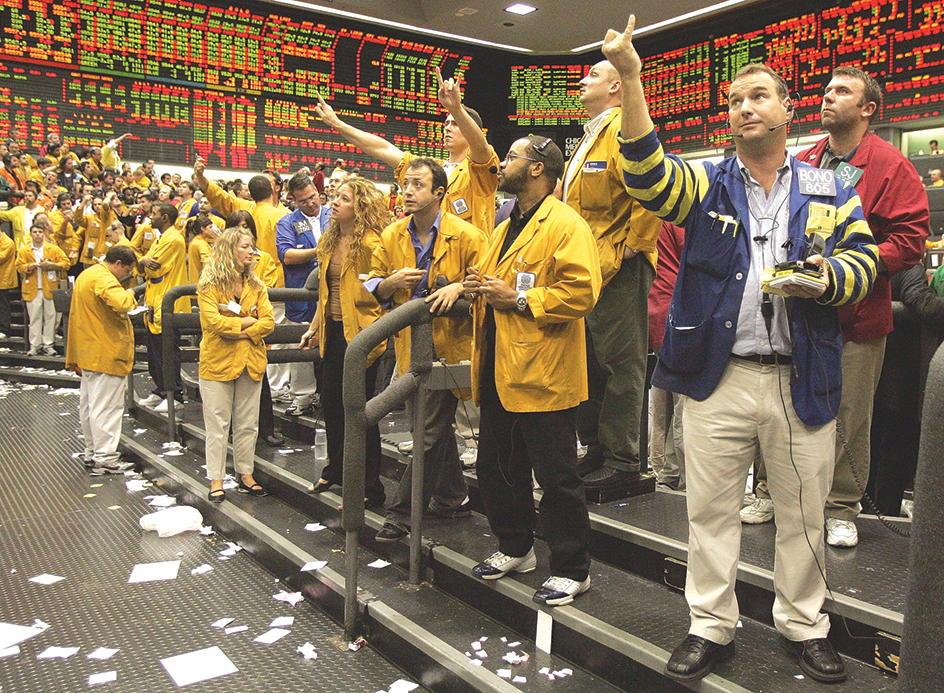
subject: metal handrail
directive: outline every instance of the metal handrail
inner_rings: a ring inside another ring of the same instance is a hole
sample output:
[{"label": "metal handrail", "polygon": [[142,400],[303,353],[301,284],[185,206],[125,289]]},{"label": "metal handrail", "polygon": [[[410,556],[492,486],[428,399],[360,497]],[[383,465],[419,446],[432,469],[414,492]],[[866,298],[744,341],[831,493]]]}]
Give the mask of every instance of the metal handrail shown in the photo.
[{"label": "metal handrail", "polygon": [[[180,298],[197,296],[196,285],[188,284],[173,287],[167,291],[162,300],[162,345],[164,355],[175,354],[174,364],[181,363],[175,353],[175,331],[180,327],[186,327],[191,334],[202,334],[198,314],[190,313],[174,313],[174,303]],[[168,394],[168,424],[167,435],[170,441],[177,442],[176,417],[176,404],[173,395],[176,383],[176,368],[169,368],[165,363],[164,374],[164,389]],[[272,351],[267,354],[268,363],[301,362],[320,360],[320,351],[316,349],[305,350],[296,348]],[[295,301],[302,302],[317,301],[318,292],[305,289],[269,288],[267,292],[271,302]],[[298,343],[308,326],[294,325],[277,325],[273,333],[265,337],[265,343],[270,344]]]},{"label": "metal handrail", "polygon": [[[343,502],[341,524],[346,533],[345,578],[345,638],[354,640],[358,631],[357,586],[358,535],[365,521],[366,431],[410,397],[414,397],[410,554],[410,584],[419,584],[422,520],[425,509],[422,505],[425,456],[425,384],[432,369],[435,355],[432,334],[432,320],[438,317],[430,314],[428,304],[420,300],[412,300],[391,311],[363,330],[349,343],[345,354],[342,397],[345,417],[344,461],[342,493]],[[367,400],[365,372],[371,350],[406,327],[411,327],[411,353],[409,370],[375,397]],[[461,298],[445,316],[452,317],[468,316],[470,303]]]}]

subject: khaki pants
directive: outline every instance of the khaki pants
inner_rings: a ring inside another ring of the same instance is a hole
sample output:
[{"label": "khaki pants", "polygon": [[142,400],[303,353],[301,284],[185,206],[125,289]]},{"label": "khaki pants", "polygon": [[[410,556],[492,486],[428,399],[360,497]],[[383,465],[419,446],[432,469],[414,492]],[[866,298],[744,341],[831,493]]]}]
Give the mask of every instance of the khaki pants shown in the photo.
[{"label": "khaki pants", "polygon": [[53,347],[56,327],[56,313],[53,299],[45,299],[40,289],[32,301],[27,302],[27,308],[29,319],[29,346],[31,350],[38,350],[43,347]]},{"label": "khaki pants", "polygon": [[818,566],[825,566],[823,507],[831,483],[835,436],[834,423],[810,427],[801,422],[794,411],[790,391],[790,366],[765,366],[731,359],[716,390],[703,402],[686,397],[683,415],[686,455],[687,500],[689,519],[689,559],[685,594],[691,610],[691,633],[723,645],[733,640],[740,610],[734,593],[741,534],[740,511],[748,469],[760,453],[767,464],[769,486],[777,512],[774,579],[775,595],[773,613],[775,626],[787,639],[795,641],[825,637],[829,630],[829,616],[820,612],[827,590]]},{"label": "khaki pants", "polygon": [[126,377],[84,370],[81,377],[79,408],[79,414],[85,445],[84,457],[86,461],[106,466],[116,466],[121,456],[118,452],[124,409],[124,393]]},{"label": "khaki pants", "polygon": [[206,432],[206,451],[207,475],[210,480],[223,480],[225,472],[227,452],[227,441],[231,420],[233,423],[233,448],[234,466],[237,474],[248,475],[253,473],[255,447],[258,434],[258,425],[261,381],[252,380],[246,370],[234,381],[212,381],[199,378]]},{"label": "khaki pants", "polygon": [[658,482],[679,491],[685,490],[685,459],[682,417],[684,396],[666,391],[654,386],[651,389],[651,410],[652,434],[650,440],[650,464],[657,477]]}]

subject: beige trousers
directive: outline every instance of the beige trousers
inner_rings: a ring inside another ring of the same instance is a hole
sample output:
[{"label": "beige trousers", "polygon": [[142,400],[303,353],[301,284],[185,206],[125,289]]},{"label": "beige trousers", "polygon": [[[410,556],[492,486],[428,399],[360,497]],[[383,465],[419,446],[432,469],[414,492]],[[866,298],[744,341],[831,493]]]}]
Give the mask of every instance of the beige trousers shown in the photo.
[{"label": "beige trousers", "polygon": [[774,579],[775,597],[773,612],[775,626],[787,639],[796,641],[827,636],[830,618],[820,611],[826,595],[826,585],[819,566],[825,566],[823,505],[831,484],[835,440],[835,425],[807,426],[798,419],[791,402],[789,366],[766,366],[730,359],[715,392],[702,402],[687,397],[683,412],[686,458],[687,501],[689,518],[689,558],[685,593],[691,612],[691,633],[723,645],[733,640],[739,615],[735,586],[741,534],[740,511],[748,469],[760,453],[767,464],[769,486],[777,512]]},{"label": "beige trousers", "polygon": [[225,472],[227,452],[227,442],[231,420],[233,424],[233,453],[235,472],[241,475],[253,474],[254,467],[255,446],[257,442],[261,381],[252,380],[245,369],[240,377],[232,381],[212,381],[201,378],[199,382],[205,422],[207,475],[210,480],[223,480]]},{"label": "beige trousers", "polygon": [[84,370],[81,377],[80,389],[79,412],[81,426],[84,437],[85,449],[84,457],[86,461],[93,461],[99,465],[114,466],[118,464],[120,457],[118,450],[124,410],[124,393],[126,382],[126,377]]}]

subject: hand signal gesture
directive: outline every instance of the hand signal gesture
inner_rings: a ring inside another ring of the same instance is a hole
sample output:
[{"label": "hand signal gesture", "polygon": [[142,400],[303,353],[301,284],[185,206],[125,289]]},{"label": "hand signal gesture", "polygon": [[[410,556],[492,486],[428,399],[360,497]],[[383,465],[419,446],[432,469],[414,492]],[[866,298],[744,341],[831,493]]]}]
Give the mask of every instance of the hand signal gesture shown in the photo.
[{"label": "hand signal gesture", "polygon": [[340,121],[334,110],[323,98],[319,92],[317,95],[318,100],[318,104],[315,105],[315,110],[319,117],[328,125],[335,128]]},{"label": "hand signal gesture", "polygon": [[459,83],[456,79],[452,78],[443,81],[441,70],[438,66],[435,68],[438,84],[438,97],[441,104],[451,113],[461,108],[462,101]]},{"label": "hand signal gesture", "polygon": [[618,72],[623,79],[637,77],[641,72],[641,60],[632,44],[632,36],[635,26],[635,15],[630,15],[626,28],[622,34],[610,28],[607,32],[602,49],[604,55]]}]

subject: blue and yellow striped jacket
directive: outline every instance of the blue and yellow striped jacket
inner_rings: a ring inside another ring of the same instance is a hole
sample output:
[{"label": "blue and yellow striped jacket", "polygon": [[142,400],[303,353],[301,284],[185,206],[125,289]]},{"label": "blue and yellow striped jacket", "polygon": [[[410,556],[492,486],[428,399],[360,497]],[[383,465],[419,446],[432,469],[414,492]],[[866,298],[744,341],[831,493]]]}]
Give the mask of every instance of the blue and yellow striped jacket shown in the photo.
[{"label": "blue and yellow striped jacket", "polygon": [[[739,311],[750,264],[751,230],[745,186],[734,157],[716,165],[708,163],[692,165],[664,152],[654,130],[633,141],[620,140],[622,170],[627,191],[655,215],[686,228],[685,243],[653,385],[704,401],[718,385],[734,344]],[[829,260],[830,288],[818,299],[787,299],[793,348],[792,401],[798,417],[808,425],[822,425],[835,418],[840,403],[842,338],[836,307],[861,301],[870,292],[876,273],[878,252],[854,187],[839,187],[836,196],[800,194],[795,180],[791,187],[788,237],[793,240],[787,255],[792,260],[804,258],[808,244],[804,241],[812,202],[834,208],[835,227],[827,240],[825,255]],[[721,233],[722,224],[715,218],[722,215],[738,219],[738,232]],[[790,157],[792,170],[807,166]]]}]

